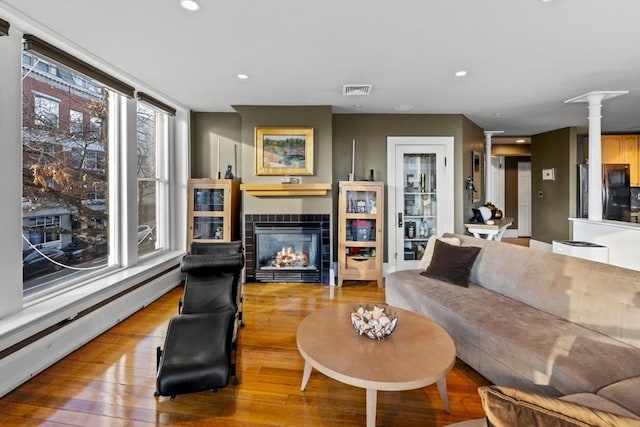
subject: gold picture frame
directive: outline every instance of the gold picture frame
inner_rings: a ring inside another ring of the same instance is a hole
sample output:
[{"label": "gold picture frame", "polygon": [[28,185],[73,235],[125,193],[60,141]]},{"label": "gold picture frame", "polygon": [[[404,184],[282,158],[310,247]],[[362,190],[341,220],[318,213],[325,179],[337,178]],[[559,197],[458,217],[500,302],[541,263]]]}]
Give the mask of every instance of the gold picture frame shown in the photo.
[{"label": "gold picture frame", "polygon": [[314,168],[313,155],[314,149],[313,145],[314,133],[313,127],[255,127],[255,175],[285,176],[290,175],[313,175]]}]

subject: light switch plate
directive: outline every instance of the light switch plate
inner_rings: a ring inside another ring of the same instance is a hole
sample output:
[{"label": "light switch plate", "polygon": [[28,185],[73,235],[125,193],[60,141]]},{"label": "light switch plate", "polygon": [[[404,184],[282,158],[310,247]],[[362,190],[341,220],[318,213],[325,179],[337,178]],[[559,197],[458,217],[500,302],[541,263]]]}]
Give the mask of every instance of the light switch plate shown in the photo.
[{"label": "light switch plate", "polygon": [[545,180],[555,180],[555,169],[553,168],[549,168],[551,169],[543,169],[542,172],[542,179]]}]

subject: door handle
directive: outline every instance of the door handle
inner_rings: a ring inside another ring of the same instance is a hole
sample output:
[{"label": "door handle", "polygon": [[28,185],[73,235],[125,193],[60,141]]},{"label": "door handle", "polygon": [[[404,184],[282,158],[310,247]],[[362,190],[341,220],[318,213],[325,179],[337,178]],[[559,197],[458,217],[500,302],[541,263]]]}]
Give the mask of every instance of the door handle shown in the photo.
[{"label": "door handle", "polygon": [[398,226],[400,229],[403,225],[403,216],[402,212],[398,212]]}]

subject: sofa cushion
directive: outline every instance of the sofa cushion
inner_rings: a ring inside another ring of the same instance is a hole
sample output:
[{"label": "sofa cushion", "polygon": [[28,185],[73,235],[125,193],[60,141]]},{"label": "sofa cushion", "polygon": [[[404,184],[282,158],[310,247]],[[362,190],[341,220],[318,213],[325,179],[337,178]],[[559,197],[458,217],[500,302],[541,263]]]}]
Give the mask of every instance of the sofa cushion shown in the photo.
[{"label": "sofa cushion", "polygon": [[640,305],[637,300],[640,293],[640,272],[620,267],[515,245],[467,236],[447,233],[445,237],[459,237],[463,246],[475,245],[483,248],[472,269],[470,277],[471,282],[572,322],[584,325],[590,329],[640,348]]},{"label": "sofa cushion", "polygon": [[456,246],[460,246],[460,239],[456,237],[443,237],[437,238],[433,237],[428,240],[423,256],[420,260],[419,267],[422,270],[426,270],[430,263],[433,256],[435,245],[436,239]]},{"label": "sofa cushion", "polygon": [[460,286],[468,286],[469,275],[474,262],[481,248],[471,246],[467,247],[463,247],[449,244],[440,240],[436,240],[432,259],[427,269],[421,274]]},{"label": "sofa cushion", "polygon": [[[636,414],[640,414],[640,376],[636,376],[634,377],[625,379],[609,385],[601,389],[597,392],[598,396],[603,397],[619,405]],[[640,363],[638,360],[636,363]]]},{"label": "sofa cushion", "polygon": [[592,426],[629,427],[638,425],[638,420],[618,415],[551,397],[522,391],[506,387],[492,386],[486,386],[478,388],[484,410],[491,425],[497,427],[526,426],[565,427],[576,426],[585,427]]}]

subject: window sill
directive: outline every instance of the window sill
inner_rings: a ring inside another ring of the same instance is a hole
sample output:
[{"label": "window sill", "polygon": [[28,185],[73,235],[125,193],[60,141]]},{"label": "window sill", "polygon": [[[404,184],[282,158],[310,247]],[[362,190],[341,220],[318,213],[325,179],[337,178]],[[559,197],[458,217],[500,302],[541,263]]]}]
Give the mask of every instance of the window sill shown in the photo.
[{"label": "window sill", "polygon": [[0,320],[0,350],[3,350],[21,341],[35,336],[46,329],[76,318],[82,312],[122,293],[169,270],[177,268],[184,253],[180,251],[172,251],[163,253],[143,260],[137,265],[133,267],[120,269],[90,282],[59,293],[55,295],[49,295],[34,299],[27,304],[19,311]]}]

